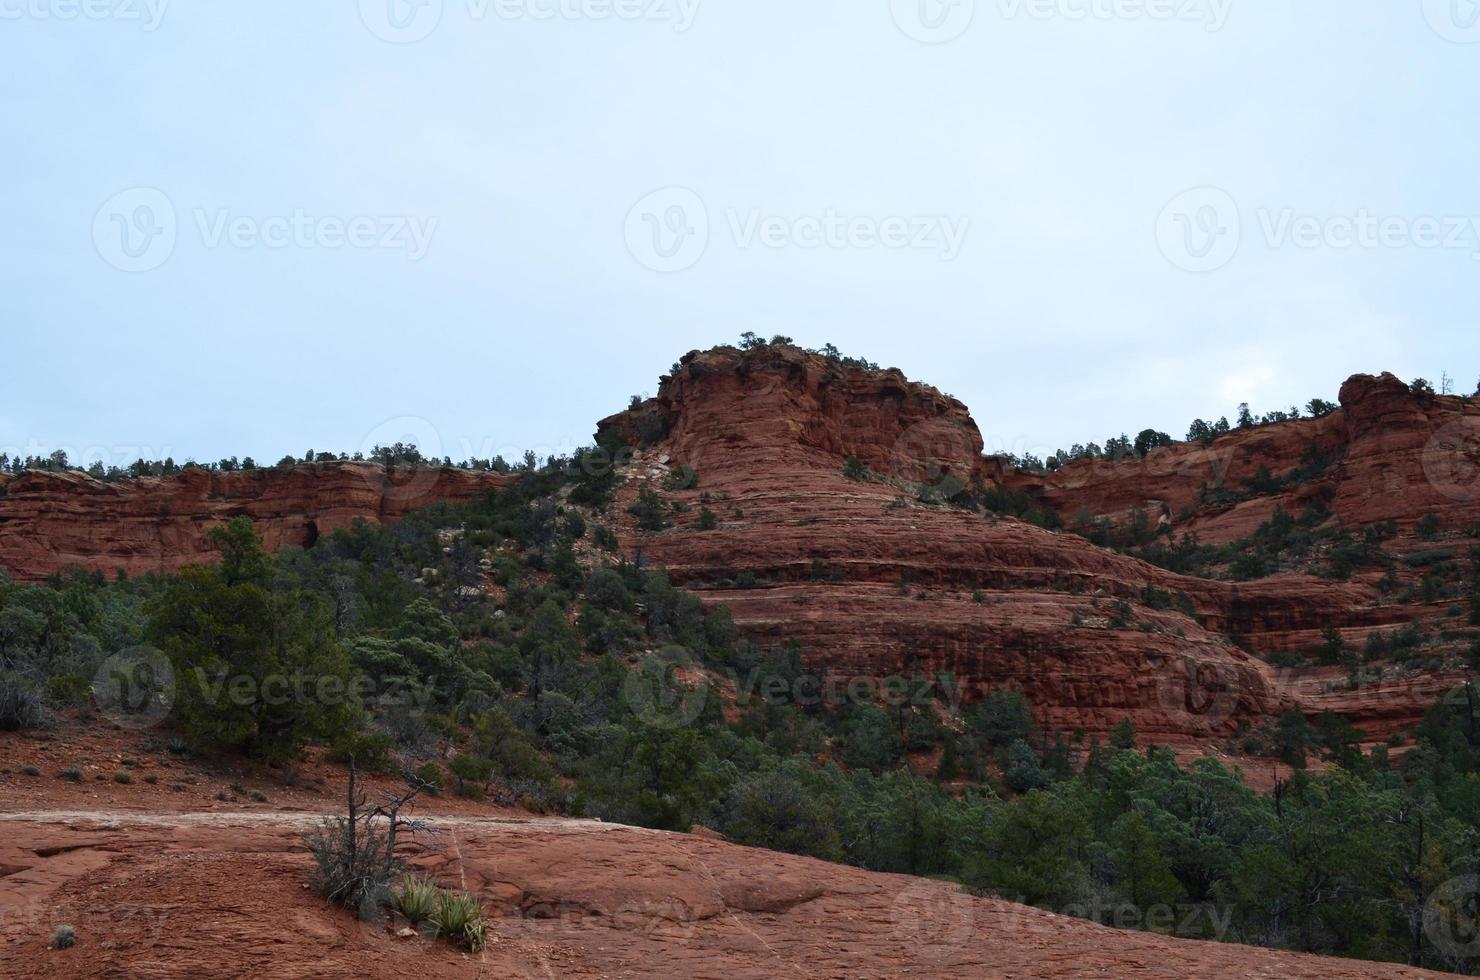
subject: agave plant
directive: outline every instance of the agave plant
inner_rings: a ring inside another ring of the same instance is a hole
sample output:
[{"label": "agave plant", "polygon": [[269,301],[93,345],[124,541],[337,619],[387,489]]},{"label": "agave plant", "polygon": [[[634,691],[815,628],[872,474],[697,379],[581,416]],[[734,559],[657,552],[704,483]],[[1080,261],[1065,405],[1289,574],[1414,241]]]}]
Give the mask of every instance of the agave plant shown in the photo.
[{"label": "agave plant", "polygon": [[404,917],[414,925],[431,919],[436,910],[439,890],[433,880],[407,875],[393,896],[396,908]]},{"label": "agave plant", "polygon": [[436,894],[436,907],[429,919],[436,929],[437,935],[456,942],[461,941],[474,951],[481,949],[486,941],[486,924],[481,903],[472,895],[439,890]]}]

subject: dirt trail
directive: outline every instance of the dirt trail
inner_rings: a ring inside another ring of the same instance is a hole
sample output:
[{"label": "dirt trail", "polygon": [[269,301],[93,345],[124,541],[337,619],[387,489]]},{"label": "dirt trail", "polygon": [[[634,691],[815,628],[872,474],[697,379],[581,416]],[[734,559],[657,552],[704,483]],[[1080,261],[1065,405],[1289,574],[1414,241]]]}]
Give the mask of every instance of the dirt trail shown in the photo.
[{"label": "dirt trail", "polygon": [[[1011,903],[972,898],[949,884],[880,874],[731,845],[714,839],[562,818],[453,815],[427,817],[435,832],[422,837],[406,855],[413,868],[480,896],[492,920],[492,943],[476,957],[419,937],[397,937],[394,922],[365,922],[316,898],[305,886],[310,861],[300,835],[320,817],[314,810],[151,813],[139,810],[78,808],[0,813],[0,977],[285,978],[417,975],[428,977],[710,977],[728,980],[780,977],[1312,977],[1333,978],[1438,976],[1397,966],[1334,960],[1115,930]],[[49,949],[52,930],[64,922],[77,929],[78,943],[68,951]]]}]

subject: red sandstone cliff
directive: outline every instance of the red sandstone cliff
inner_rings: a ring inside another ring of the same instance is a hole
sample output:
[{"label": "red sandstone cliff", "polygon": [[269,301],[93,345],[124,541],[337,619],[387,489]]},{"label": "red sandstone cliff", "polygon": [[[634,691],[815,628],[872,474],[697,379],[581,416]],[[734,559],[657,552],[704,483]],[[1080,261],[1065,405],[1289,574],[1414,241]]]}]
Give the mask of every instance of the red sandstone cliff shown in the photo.
[{"label": "red sandstone cliff", "polygon": [[[982,454],[982,434],[961,402],[892,371],[868,371],[786,346],[689,354],[655,399],[600,423],[600,442],[640,447],[616,511],[625,549],[669,566],[677,583],[731,607],[741,628],[762,639],[799,641],[813,670],[844,675],[950,671],[972,695],[994,685],[1020,685],[1052,730],[1102,732],[1127,716],[1147,736],[1187,747],[1201,746],[1289,709],[1346,711],[1376,739],[1409,726],[1454,677],[1441,660],[1428,669],[1387,669],[1378,684],[1347,691],[1340,669],[1277,670],[1263,658],[1275,651],[1313,651],[1331,626],[1358,648],[1369,633],[1419,621],[1459,643],[1468,636],[1442,603],[1396,603],[1369,571],[1342,582],[1291,573],[1241,584],[1180,576],[1068,534],[1050,532],[1014,519],[919,503],[916,486],[1008,485],[1061,512],[1123,518],[1137,507],[1214,543],[1246,536],[1276,509],[1321,504],[1346,528],[1397,520],[1401,534],[1386,546],[1399,557],[1436,546],[1413,533],[1419,519],[1432,512],[1443,527],[1441,544],[1462,554],[1480,514],[1480,406],[1460,399],[1415,394],[1391,375],[1354,377],[1341,390],[1342,409],[1327,417],[1235,431],[1206,446],[1180,444],[1128,462],[1083,461],[1046,477],[1008,471]],[[241,513],[254,518],[271,548],[305,544],[356,519],[389,521],[436,500],[465,500],[500,482],[498,475],[427,468],[397,481],[372,464],[331,463],[226,474],[192,471],[167,479],[112,486],[74,474],[29,473],[0,483],[0,568],[16,579],[37,580],[68,565],[139,573],[211,558],[208,527]],[[689,510],[674,521],[687,526],[701,505],[717,514],[719,528],[641,533],[624,509],[636,493],[680,464],[699,471],[699,487],[664,495]],[[1327,465],[1317,474],[1261,494],[1244,488],[1261,467],[1281,477],[1310,459],[1312,446]],[[849,456],[876,474],[863,482],[842,475]],[[1406,583],[1423,573],[1399,567]]]},{"label": "red sandstone cliff", "polygon": [[[1076,535],[918,502],[909,482],[1002,482],[1024,489],[1066,514],[1122,515],[1137,507],[1170,515],[1175,527],[1227,540],[1250,532],[1279,505],[1298,510],[1308,498],[1329,504],[1344,525],[1396,519],[1407,529],[1432,511],[1450,528],[1480,518],[1480,486],[1471,477],[1480,418],[1460,399],[1417,397],[1390,376],[1355,378],[1342,389],[1343,410],[1326,418],[1239,431],[1206,447],[1182,445],[1156,451],[1145,462],[1076,464],[1046,478],[1003,472],[998,461],[982,458],[980,433],[961,403],[898,374],[848,367],[791,347],[689,354],[652,401],[602,422],[599,439],[643,447],[623,502],[679,464],[698,470],[699,487],[665,494],[692,513],[706,505],[718,516],[719,529],[704,533],[685,526],[649,535],[624,516],[624,546],[670,568],[675,582],[731,609],[743,631],[775,641],[798,640],[812,668],[849,675],[950,671],[971,691],[1004,684],[1022,686],[1050,729],[1101,732],[1128,716],[1142,733],[1172,743],[1203,744],[1296,706],[1311,712],[1349,707],[1376,737],[1410,724],[1453,677],[1403,674],[1370,689],[1339,693],[1340,671],[1278,671],[1254,654],[1319,647],[1326,627],[1337,627],[1357,643],[1375,628],[1399,626],[1434,611],[1386,602],[1371,575],[1343,583],[1294,574],[1239,584],[1183,577],[1095,546]],[[1276,475],[1297,467],[1313,442],[1332,463],[1321,479],[1266,498],[1216,506],[1201,503],[1203,484],[1237,486],[1263,466]],[[843,460],[851,455],[879,474],[866,482],[844,477]],[[1154,589],[1188,597],[1170,609],[1147,606]]]},{"label": "red sandstone cliff", "polygon": [[[1100,459],[1078,460],[1045,477],[1015,472],[1003,476],[1006,483],[1026,491],[1069,517],[1078,511],[1121,519],[1138,506],[1153,515],[1167,514],[1176,530],[1197,533],[1206,543],[1223,543],[1249,534],[1279,506],[1296,513],[1312,502],[1328,506],[1343,526],[1359,528],[1394,519],[1407,530],[1428,513],[1438,516],[1445,527],[1462,528],[1480,518],[1480,401],[1414,393],[1392,374],[1352,376],[1340,390],[1340,410],[1328,416],[1236,430],[1205,446],[1189,442],[1153,450],[1146,458],[1112,462]],[[1328,463],[1323,475],[1275,493],[1254,494],[1239,503],[1205,502],[1203,488],[1243,491],[1262,466],[1276,478],[1302,467],[1312,450]]]},{"label": "red sandstone cliff", "polygon": [[468,500],[503,480],[495,474],[436,468],[391,473],[377,464],[333,462],[225,473],[192,468],[175,476],[118,484],[103,483],[78,472],[52,473],[31,471],[17,477],[0,477],[0,570],[18,581],[36,581],[69,566],[110,573],[120,568],[130,574],[175,569],[187,563],[212,559],[216,552],[206,537],[210,527],[241,514],[253,518],[269,549],[311,545],[319,535],[348,527],[358,517],[375,523],[394,519],[439,500]]}]

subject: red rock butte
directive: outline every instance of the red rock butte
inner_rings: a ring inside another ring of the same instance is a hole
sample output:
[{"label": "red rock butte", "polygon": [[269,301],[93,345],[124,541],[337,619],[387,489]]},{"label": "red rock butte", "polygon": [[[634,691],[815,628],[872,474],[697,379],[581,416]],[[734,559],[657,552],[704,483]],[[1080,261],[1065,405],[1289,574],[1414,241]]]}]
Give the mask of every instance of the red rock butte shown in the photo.
[{"label": "red rock butte", "polygon": [[[598,442],[634,451],[613,513],[624,552],[667,566],[676,584],[731,609],[740,629],[763,643],[798,642],[810,670],[837,677],[950,673],[970,698],[996,686],[1022,687],[1046,730],[1100,734],[1128,717],[1144,738],[1191,752],[1292,708],[1345,713],[1375,741],[1414,724],[1434,698],[1458,680],[1446,672],[1403,672],[1376,686],[1346,691],[1341,668],[1276,669],[1264,658],[1273,651],[1313,652],[1331,627],[1357,645],[1370,633],[1439,618],[1446,604],[1396,603],[1384,597],[1375,571],[1360,571],[1344,582],[1293,573],[1240,583],[1179,575],[1091,543],[1079,535],[920,500],[911,483],[1015,490],[1061,514],[1126,520],[1137,511],[1210,544],[1244,538],[1281,507],[1295,514],[1316,503],[1349,530],[1395,521],[1399,532],[1385,547],[1398,557],[1426,548],[1415,528],[1430,513],[1446,528],[1473,527],[1480,516],[1480,403],[1416,392],[1391,375],[1353,377],[1340,390],[1341,409],[1323,417],[1238,429],[1207,444],[1178,443],[1126,461],[1081,460],[1048,475],[1025,474],[983,454],[982,433],[962,402],[892,370],[871,370],[784,345],[690,353],[662,383],[658,396],[599,423]],[[400,486],[374,465],[333,463],[105,484],[79,474],[30,473],[0,481],[0,568],[17,580],[37,580],[68,566],[140,573],[210,558],[209,527],[240,513],[254,518],[270,547],[305,544],[356,519],[388,521],[435,500],[468,500],[506,478],[452,469],[422,471]],[[643,532],[626,508],[647,484],[694,512],[707,505],[719,520],[716,530]],[[1205,491],[1296,468],[1314,450],[1331,462],[1317,477],[1270,492],[1222,496]],[[680,465],[698,472],[696,487],[665,490],[665,478]],[[865,481],[843,475],[849,457],[876,474]],[[1120,602],[1131,606],[1129,621],[1118,624],[1109,611]],[[1160,593],[1186,597],[1170,607],[1146,599]],[[1397,573],[1409,582],[1419,575],[1400,561]]]}]

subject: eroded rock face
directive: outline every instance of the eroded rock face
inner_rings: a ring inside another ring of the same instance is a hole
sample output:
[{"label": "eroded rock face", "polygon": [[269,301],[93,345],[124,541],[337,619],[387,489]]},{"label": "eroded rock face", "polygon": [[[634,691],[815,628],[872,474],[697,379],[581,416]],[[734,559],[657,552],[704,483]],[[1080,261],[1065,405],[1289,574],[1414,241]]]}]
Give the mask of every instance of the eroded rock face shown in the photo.
[{"label": "eroded rock face", "polygon": [[[742,631],[775,644],[797,640],[812,671],[834,678],[951,673],[963,699],[1004,684],[1023,687],[1049,730],[1102,733],[1124,718],[1158,742],[1194,749],[1290,709],[1347,711],[1375,740],[1413,724],[1451,676],[1400,677],[1380,688],[1343,692],[1339,670],[1278,671],[1262,658],[1275,651],[1314,652],[1330,626],[1358,648],[1370,631],[1441,618],[1448,603],[1398,605],[1380,591],[1375,571],[1343,583],[1295,574],[1236,584],[1181,576],[1099,547],[1075,535],[919,502],[908,483],[939,487],[1007,485],[1071,517],[1080,512],[1122,520],[1137,508],[1211,544],[1243,538],[1281,506],[1294,514],[1317,504],[1354,529],[1393,519],[1400,527],[1397,553],[1420,548],[1413,526],[1431,512],[1450,530],[1480,522],[1480,406],[1456,398],[1417,395],[1391,375],[1354,377],[1341,389],[1342,410],[1326,417],[1236,431],[1205,446],[1178,444],[1128,462],[1082,461],[1044,477],[1011,472],[982,454],[982,433],[960,401],[893,371],[865,371],[792,347],[689,353],[653,400],[601,422],[599,442],[638,450],[614,510],[625,552],[669,566],[676,583],[731,608]],[[231,474],[192,471],[175,478],[109,486],[78,475],[29,474],[0,485],[0,567],[19,580],[35,580],[69,565],[138,573],[212,558],[207,529],[239,513],[253,517],[270,547],[305,544],[356,519],[391,520],[436,500],[465,500],[501,482],[497,475],[425,469],[404,486],[370,464],[320,464]],[[625,509],[642,487],[682,464],[699,471],[698,487],[664,494],[690,509],[675,521],[687,526],[706,505],[719,520],[714,532],[681,526],[656,534],[641,533]],[[1245,485],[1262,470],[1281,478],[1316,458],[1325,465],[1268,492],[1250,494]],[[843,475],[850,457],[873,474],[862,481]]]},{"label": "eroded rock face", "polygon": [[[1319,647],[1325,628],[1335,625],[1359,641],[1370,629],[1402,625],[1424,611],[1384,604],[1373,576],[1342,583],[1295,574],[1236,585],[1180,576],[1092,545],[1076,535],[1046,531],[1019,521],[923,505],[895,481],[1007,483],[1060,510],[1121,518],[1137,507],[1214,541],[1243,537],[1281,505],[1297,513],[1310,501],[1326,504],[1351,526],[1395,518],[1408,529],[1431,509],[1450,522],[1480,517],[1470,491],[1467,448],[1435,450],[1436,433],[1480,422],[1460,399],[1418,398],[1393,377],[1355,378],[1342,391],[1344,410],[1324,418],[1238,431],[1206,447],[1182,445],[1155,451],[1145,461],[1076,463],[1046,478],[1009,474],[981,454],[981,434],[959,402],[896,374],[850,368],[792,348],[690,354],[653,401],[601,423],[600,438],[641,447],[622,503],[674,465],[698,470],[699,487],[665,494],[689,509],[680,524],[707,505],[720,521],[714,532],[682,527],[648,535],[624,515],[624,549],[669,568],[676,583],[732,610],[742,631],[777,644],[797,640],[811,670],[830,675],[953,674],[967,699],[1004,684],[1023,688],[1050,730],[1102,733],[1124,717],[1160,743],[1197,746],[1295,707],[1312,712],[1350,707],[1375,738],[1414,722],[1445,679],[1417,678],[1341,700],[1328,690],[1341,679],[1278,671],[1254,654]],[[1311,459],[1311,447],[1330,464],[1321,477],[1239,504],[1207,504],[1202,486],[1240,486],[1263,468],[1278,476]],[[1447,486],[1427,478],[1442,451],[1457,474]],[[863,482],[844,476],[845,457],[854,457],[879,475]],[[1363,489],[1373,480],[1401,488],[1385,495]]]},{"label": "eroded rock face", "polygon": [[[1070,517],[1080,511],[1123,521],[1137,507],[1155,519],[1168,519],[1177,531],[1197,533],[1205,543],[1224,543],[1249,535],[1280,506],[1297,515],[1312,503],[1330,508],[1343,526],[1359,528],[1394,519],[1408,532],[1418,520],[1432,512],[1446,527],[1461,527],[1480,518],[1480,401],[1416,394],[1392,374],[1352,376],[1340,389],[1341,410],[1320,419],[1306,419],[1234,431],[1206,446],[1188,442],[1154,450],[1143,460],[1080,460],[1044,477],[1012,472],[1003,479]],[[1286,476],[1317,458],[1325,462],[1323,474],[1235,504],[1210,501],[1204,489],[1244,491],[1263,466],[1274,477]]]},{"label": "eroded rock face", "polygon": [[908,381],[899,370],[869,371],[844,366],[793,347],[767,347],[745,352],[724,348],[685,355],[676,374],[664,379],[658,398],[600,423],[599,442],[629,445],[658,442],[689,465],[720,472],[742,469],[757,471],[803,457],[828,466],[850,456],[877,472],[912,481],[953,476],[967,481],[982,463],[982,436],[963,403],[929,386]]},{"label": "eroded rock face", "polygon": [[17,581],[36,581],[69,566],[109,573],[119,569],[133,575],[214,559],[216,552],[206,536],[210,528],[241,514],[252,518],[269,549],[310,545],[322,534],[349,527],[356,518],[380,523],[440,500],[469,500],[504,479],[494,474],[437,468],[388,474],[382,466],[368,463],[324,463],[226,473],[194,469],[169,477],[119,484],[103,483],[76,472],[62,473],[29,472],[0,482],[0,569]]}]

